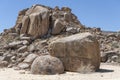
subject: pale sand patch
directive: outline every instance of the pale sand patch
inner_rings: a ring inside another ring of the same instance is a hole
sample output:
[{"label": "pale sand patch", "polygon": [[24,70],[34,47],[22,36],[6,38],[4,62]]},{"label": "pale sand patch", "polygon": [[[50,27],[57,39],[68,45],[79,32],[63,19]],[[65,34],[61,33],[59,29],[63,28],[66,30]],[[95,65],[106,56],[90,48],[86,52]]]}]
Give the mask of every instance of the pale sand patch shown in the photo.
[{"label": "pale sand patch", "polygon": [[54,75],[38,75],[26,74],[28,73],[24,74],[20,74],[20,72],[24,73],[24,71],[18,71],[11,69],[0,69],[0,80],[120,80],[120,66],[115,66],[104,64],[102,64],[101,67],[102,70],[99,72],[88,74],[84,74],[69,72],[64,73],[66,74]]}]

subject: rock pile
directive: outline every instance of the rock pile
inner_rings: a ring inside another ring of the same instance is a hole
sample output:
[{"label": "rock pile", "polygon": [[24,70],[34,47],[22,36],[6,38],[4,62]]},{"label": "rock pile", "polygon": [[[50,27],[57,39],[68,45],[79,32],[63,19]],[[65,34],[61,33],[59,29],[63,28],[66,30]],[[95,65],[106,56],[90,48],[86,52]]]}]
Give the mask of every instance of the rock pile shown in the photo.
[{"label": "rock pile", "polygon": [[[19,14],[16,23],[14,27],[10,29],[5,29],[3,33],[1,33],[0,42],[0,61],[1,67],[13,67],[18,70],[19,69],[31,69],[31,73],[38,74],[50,74],[63,73],[64,71],[63,62],[56,57],[48,56],[49,55],[50,55],[49,47],[48,47],[51,42],[62,37],[68,36],[68,34],[74,34],[80,32],[80,29],[84,28],[77,18],[71,11],[71,9],[67,7],[62,7],[60,10],[58,7],[52,8],[45,6],[37,4],[38,5],[34,5],[30,8],[25,9],[19,12]],[[56,66],[59,64],[59,65],[57,68]],[[37,70],[38,72],[35,71]]]},{"label": "rock pile", "polygon": [[119,64],[120,60],[120,35],[119,37],[120,33],[114,32],[103,32],[101,33],[96,35],[96,37],[98,40],[100,44],[101,56],[101,61],[104,62],[118,62]]},{"label": "rock pile", "polygon": [[[83,28],[82,24],[78,21],[76,16],[75,15],[71,13],[71,9],[67,7],[62,7],[60,10],[59,7],[55,7],[54,9],[41,5],[33,5],[31,8],[27,9],[25,9],[19,12],[19,14],[15,27],[16,32],[20,34],[26,34],[28,35],[36,38],[41,37],[48,37],[52,34],[53,35],[60,34],[62,32],[67,30],[68,32],[72,32],[73,29],[74,31],[74,28],[78,29]],[[74,33],[77,32],[76,30]]]},{"label": "rock pile", "polygon": [[[10,29],[5,29],[3,33],[0,34],[0,67],[9,67],[9,68],[13,67],[18,70],[19,69],[26,69],[31,71],[31,73],[36,74],[53,74],[62,73],[67,70],[68,71],[83,72],[81,73],[92,72],[98,70],[100,65],[100,51],[101,49],[101,54],[105,54],[101,56],[101,61],[105,62],[107,61],[112,62],[109,60],[113,59],[115,59],[111,61],[118,62],[120,62],[120,58],[118,54],[119,52],[120,54],[120,45],[119,47],[120,41],[120,36],[117,32],[117,36],[116,34],[106,34],[101,31],[100,28],[88,28],[81,24],[77,17],[72,13],[70,8],[66,7],[62,7],[60,10],[59,7],[52,8],[45,6],[37,4],[38,5],[34,5],[30,8],[25,9],[19,12],[19,14],[16,23],[14,27]],[[110,55],[113,54],[109,59],[109,55]],[[115,51],[113,52],[108,52],[110,51]]]},{"label": "rock pile", "polygon": [[119,31],[117,32],[107,31],[103,31],[99,28],[93,28],[85,27],[84,31],[82,32],[89,32],[93,34],[94,34],[100,45],[101,57],[101,62],[114,63],[120,63],[120,32]]}]

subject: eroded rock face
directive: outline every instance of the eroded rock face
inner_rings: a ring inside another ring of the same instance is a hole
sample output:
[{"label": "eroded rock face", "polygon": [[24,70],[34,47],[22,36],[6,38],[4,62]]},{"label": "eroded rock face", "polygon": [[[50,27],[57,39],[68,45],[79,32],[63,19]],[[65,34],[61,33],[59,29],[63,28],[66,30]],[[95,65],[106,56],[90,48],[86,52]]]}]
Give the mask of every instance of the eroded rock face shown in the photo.
[{"label": "eroded rock face", "polygon": [[46,56],[41,56],[35,59],[31,67],[31,73],[34,74],[43,74],[44,75],[49,74],[47,75],[56,74],[60,74],[64,72],[64,68],[62,63],[58,58],[50,56],[51,55],[44,55]]},{"label": "eroded rock face", "polygon": [[37,37],[42,36],[46,34],[47,34],[49,26],[49,11],[45,8],[44,8],[37,6],[36,8],[35,6],[35,10],[34,8],[30,13],[30,10],[27,11],[27,16],[24,16],[22,21],[22,25],[20,33],[23,34],[27,34],[31,36]]},{"label": "eroded rock face", "polygon": [[51,55],[59,58],[64,64],[65,70],[79,72],[89,72],[98,70],[100,65],[100,55],[99,44],[98,42],[92,34],[88,33],[80,33],[82,34],[78,34],[67,37],[60,39],[59,39],[55,41],[50,44],[50,53]]}]

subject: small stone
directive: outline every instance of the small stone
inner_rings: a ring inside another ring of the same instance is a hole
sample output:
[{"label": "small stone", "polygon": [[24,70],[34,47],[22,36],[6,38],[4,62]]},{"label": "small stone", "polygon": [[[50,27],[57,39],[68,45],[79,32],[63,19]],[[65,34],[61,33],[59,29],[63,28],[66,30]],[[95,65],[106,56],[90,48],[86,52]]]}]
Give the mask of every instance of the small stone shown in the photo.
[{"label": "small stone", "polygon": [[19,54],[20,53],[25,53],[23,52],[27,51],[27,46],[26,45],[21,47],[18,49]]},{"label": "small stone", "polygon": [[0,61],[0,68],[7,67],[8,66],[8,62],[6,61]]},{"label": "small stone", "polygon": [[1,56],[0,57],[0,61],[3,61],[5,57]]},{"label": "small stone", "polygon": [[78,29],[73,27],[69,27],[65,30],[69,33],[70,33],[74,34],[78,32]]},{"label": "small stone", "polygon": [[26,40],[24,40],[23,43],[25,45],[29,45],[29,42]]},{"label": "small stone", "polygon": [[32,63],[37,56],[36,54],[29,54],[25,59],[23,62],[30,63]]},{"label": "small stone", "polygon": [[31,52],[35,51],[35,49],[36,49],[34,45],[30,45],[29,48],[30,53]]},{"label": "small stone", "polygon": [[18,42],[13,42],[8,44],[8,48],[17,48],[18,45],[22,45],[22,41],[16,41]]},{"label": "small stone", "polygon": [[16,58],[16,56],[12,56],[11,59],[11,60],[15,60]]},{"label": "small stone", "polygon": [[22,57],[25,57],[29,55],[31,53],[27,52],[24,52],[22,55]]},{"label": "small stone", "polygon": [[16,60],[11,60],[12,63],[16,63]]},{"label": "small stone", "polygon": [[26,40],[30,42],[31,42],[31,38],[29,37],[20,37],[20,40]]},{"label": "small stone", "polygon": [[21,74],[25,74],[25,71],[20,71],[19,73]]},{"label": "small stone", "polygon": [[31,66],[27,63],[19,63],[18,66],[20,69],[27,69]]},{"label": "small stone", "polygon": [[17,59],[18,62],[22,62],[24,59],[25,58],[21,58]]},{"label": "small stone", "polygon": [[14,67],[14,70],[20,70],[20,68],[18,67]]},{"label": "small stone", "polygon": [[13,66],[14,65],[10,64],[9,63],[8,68],[12,68]]}]

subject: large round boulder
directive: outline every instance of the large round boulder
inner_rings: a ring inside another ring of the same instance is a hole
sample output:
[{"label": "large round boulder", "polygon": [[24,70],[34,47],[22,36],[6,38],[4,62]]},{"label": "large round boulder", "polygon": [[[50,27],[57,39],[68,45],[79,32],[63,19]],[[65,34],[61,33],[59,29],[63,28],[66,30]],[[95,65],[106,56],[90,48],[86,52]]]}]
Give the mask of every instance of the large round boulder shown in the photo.
[{"label": "large round boulder", "polygon": [[43,55],[45,56],[40,56],[36,58],[31,66],[31,73],[34,74],[40,74],[45,75],[56,74],[60,74],[64,72],[64,68],[62,63],[58,58],[50,56],[51,55]]}]

